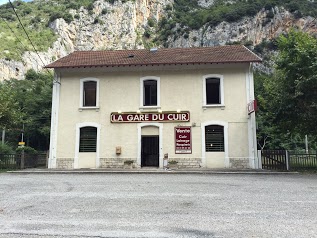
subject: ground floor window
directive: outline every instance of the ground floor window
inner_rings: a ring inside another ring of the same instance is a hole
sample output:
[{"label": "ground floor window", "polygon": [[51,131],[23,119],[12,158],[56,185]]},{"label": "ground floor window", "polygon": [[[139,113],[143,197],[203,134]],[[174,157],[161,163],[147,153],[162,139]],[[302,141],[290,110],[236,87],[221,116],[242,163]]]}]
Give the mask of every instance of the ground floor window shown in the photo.
[{"label": "ground floor window", "polygon": [[83,127],[81,128],[80,129],[80,137],[79,148],[79,152],[96,152],[97,138],[97,128],[95,127]]},{"label": "ground floor window", "polygon": [[206,152],[223,152],[225,151],[224,144],[224,127],[219,125],[210,125],[205,127],[205,144]]}]

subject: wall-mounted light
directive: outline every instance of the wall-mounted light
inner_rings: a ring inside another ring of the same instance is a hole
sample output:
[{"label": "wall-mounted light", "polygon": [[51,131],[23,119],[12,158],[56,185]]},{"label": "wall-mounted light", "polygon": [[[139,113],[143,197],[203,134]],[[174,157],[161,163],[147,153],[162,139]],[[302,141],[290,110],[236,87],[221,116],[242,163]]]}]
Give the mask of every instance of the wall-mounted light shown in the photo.
[{"label": "wall-mounted light", "polygon": [[120,110],[118,110],[118,114],[121,114],[123,112]]},{"label": "wall-mounted light", "polygon": [[179,109],[177,109],[177,113],[180,113],[182,111]]},{"label": "wall-mounted light", "polygon": [[162,110],[160,109],[157,110],[159,111],[157,112],[162,113]]},{"label": "wall-mounted light", "polygon": [[137,113],[141,113],[141,111],[139,110],[137,110]]}]

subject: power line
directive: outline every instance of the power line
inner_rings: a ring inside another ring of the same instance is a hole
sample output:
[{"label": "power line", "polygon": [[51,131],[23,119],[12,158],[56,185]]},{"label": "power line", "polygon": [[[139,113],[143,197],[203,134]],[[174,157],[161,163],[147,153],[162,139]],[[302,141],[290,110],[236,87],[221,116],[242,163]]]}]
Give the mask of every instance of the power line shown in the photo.
[{"label": "power line", "polygon": [[[16,38],[21,44],[26,50],[27,48],[22,42],[19,37],[18,37],[10,26],[6,21],[4,18],[0,18],[5,22],[6,25],[14,35]],[[23,52],[21,51],[20,51],[21,53]]]},{"label": "power line", "polygon": [[[32,46],[34,50],[38,56],[41,61],[43,66],[45,66],[45,65],[44,61],[43,61],[34,45],[28,34],[19,17],[16,11],[14,6],[10,0],[9,1],[9,2],[19,22],[22,27],[23,30]],[[45,68],[48,73],[53,77],[53,81],[60,84],[59,82],[55,80],[53,74],[46,68]]]}]

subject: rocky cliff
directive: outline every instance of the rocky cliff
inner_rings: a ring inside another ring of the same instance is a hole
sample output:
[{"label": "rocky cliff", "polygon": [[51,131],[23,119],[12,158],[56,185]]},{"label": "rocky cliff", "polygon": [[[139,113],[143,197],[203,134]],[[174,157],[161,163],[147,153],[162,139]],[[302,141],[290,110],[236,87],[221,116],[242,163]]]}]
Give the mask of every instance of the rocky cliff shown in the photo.
[{"label": "rocky cliff", "polygon": [[[144,48],[148,43],[143,36],[143,34],[150,18],[158,22],[165,13],[164,10],[167,5],[173,3],[173,0],[142,0],[128,1],[124,3],[121,1],[116,1],[112,4],[103,0],[94,1],[94,8],[90,13],[82,7],[78,10],[70,10],[70,13],[74,16],[74,20],[68,24],[62,19],[57,19],[48,26],[58,35],[58,39],[54,43],[46,52],[39,52],[40,58],[35,52],[25,52],[22,58],[22,62],[8,61],[0,58],[0,80],[12,78],[22,79],[26,71],[31,68],[38,70],[42,69],[43,64],[47,64],[76,50],[131,49]],[[295,26],[304,31],[317,34],[317,23],[316,19],[309,17],[298,18],[281,8],[273,8],[273,14],[268,15],[269,11],[262,10],[254,17],[248,17],[238,22],[231,23],[223,22],[215,27],[204,26],[198,30],[190,31],[187,37],[182,36],[169,38],[168,43],[168,47],[188,47],[221,45],[238,42],[247,43],[254,45],[261,43],[265,39],[269,40],[273,38]],[[212,6],[213,0],[200,0],[199,4],[204,7]]]}]

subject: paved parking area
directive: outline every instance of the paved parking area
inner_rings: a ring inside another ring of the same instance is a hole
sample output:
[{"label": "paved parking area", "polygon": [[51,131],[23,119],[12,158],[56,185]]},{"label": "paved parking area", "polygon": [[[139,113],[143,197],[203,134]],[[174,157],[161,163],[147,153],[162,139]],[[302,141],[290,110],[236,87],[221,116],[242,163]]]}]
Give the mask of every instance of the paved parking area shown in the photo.
[{"label": "paved parking area", "polygon": [[0,238],[19,237],[23,238],[96,237],[235,237],[317,237],[317,175],[302,175],[298,174],[284,175],[216,174],[67,174],[13,174],[1,173],[0,178]]}]

